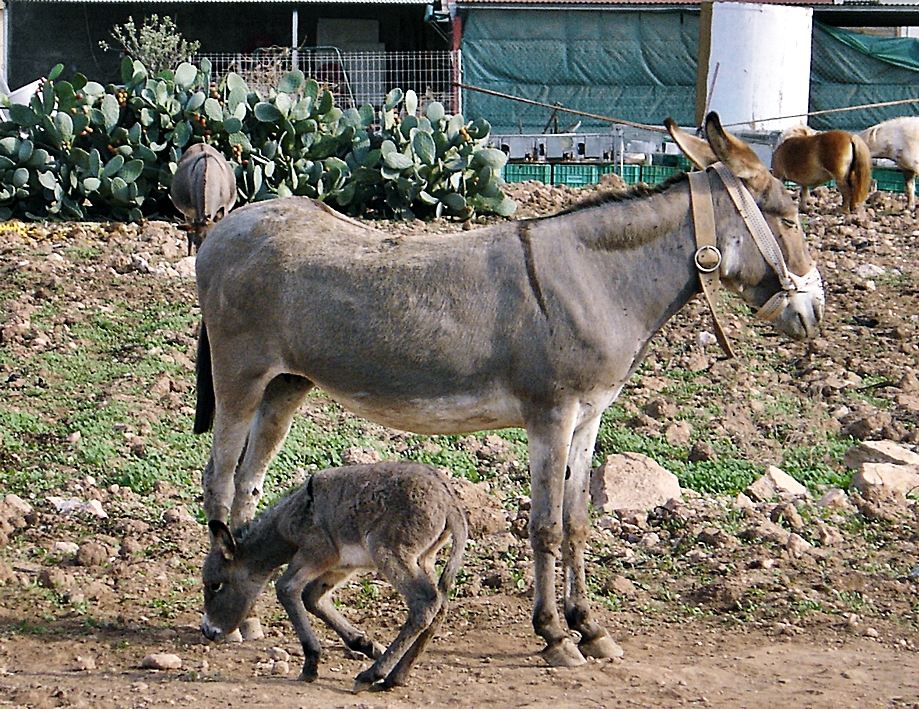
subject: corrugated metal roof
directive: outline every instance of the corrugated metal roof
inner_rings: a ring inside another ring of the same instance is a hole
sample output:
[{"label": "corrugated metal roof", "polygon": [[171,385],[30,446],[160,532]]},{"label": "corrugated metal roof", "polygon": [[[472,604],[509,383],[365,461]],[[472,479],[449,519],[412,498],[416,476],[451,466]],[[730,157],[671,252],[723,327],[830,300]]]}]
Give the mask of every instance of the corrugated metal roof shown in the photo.
[{"label": "corrugated metal roof", "polygon": [[[187,4],[206,3],[286,4],[306,5],[321,4],[333,5],[364,4],[375,5],[404,4],[427,5],[431,0],[270,0],[270,3],[257,0],[145,0],[146,5],[189,3]],[[133,2],[137,0],[6,0],[7,3],[23,2],[40,3],[68,3],[73,4],[96,3],[122,3]]]},{"label": "corrugated metal roof", "polygon": [[[454,4],[459,7],[480,6],[485,6],[504,9],[525,7],[535,9],[549,8],[568,9],[575,7],[590,7],[595,9],[602,7],[621,9],[636,6],[664,9],[671,7],[699,6],[702,0],[454,0]],[[759,4],[775,4],[801,6],[816,6],[833,5],[835,0],[717,0],[715,1],[748,2]]]}]

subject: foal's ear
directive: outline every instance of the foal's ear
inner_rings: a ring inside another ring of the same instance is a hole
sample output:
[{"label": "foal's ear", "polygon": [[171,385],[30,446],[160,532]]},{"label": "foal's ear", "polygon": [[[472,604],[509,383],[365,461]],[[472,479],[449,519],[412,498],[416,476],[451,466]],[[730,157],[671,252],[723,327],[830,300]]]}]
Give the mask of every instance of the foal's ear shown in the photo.
[{"label": "foal's ear", "polygon": [[210,532],[211,548],[219,550],[225,560],[230,561],[235,557],[236,551],[236,545],[235,540],[228,526],[223,522],[217,519],[208,521],[208,527]]},{"label": "foal's ear", "polygon": [[708,141],[714,153],[728,168],[737,177],[745,181],[752,191],[759,192],[765,189],[771,179],[769,171],[759,158],[755,152],[747,143],[725,131],[716,112],[710,112],[707,116],[705,122],[705,130]]},{"label": "foal's ear", "polygon": [[666,117],[664,124],[674,141],[682,151],[698,168],[703,169],[717,162],[718,158],[712,150],[709,143],[680,129],[672,118]]}]

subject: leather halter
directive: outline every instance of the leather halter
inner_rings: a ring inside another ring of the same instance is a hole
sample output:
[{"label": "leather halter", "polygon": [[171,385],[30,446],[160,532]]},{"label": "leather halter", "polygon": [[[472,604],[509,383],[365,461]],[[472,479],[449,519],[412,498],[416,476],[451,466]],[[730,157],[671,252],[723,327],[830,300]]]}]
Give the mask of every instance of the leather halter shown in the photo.
[{"label": "leather halter", "polygon": [[776,273],[782,288],[757,310],[756,317],[773,323],[786,308],[789,300],[799,293],[815,293],[822,301],[823,289],[820,274],[815,267],[801,277],[789,271],[775,237],[752,196],[740,180],[721,163],[716,163],[707,171],[689,173],[691,201],[697,249],[694,260],[698,271],[703,294],[712,313],[716,339],[729,359],[735,356],[716,314],[714,303],[720,284],[720,271],[722,264],[722,255],[716,244],[715,221],[709,172],[712,168],[720,177],[763,257]]}]

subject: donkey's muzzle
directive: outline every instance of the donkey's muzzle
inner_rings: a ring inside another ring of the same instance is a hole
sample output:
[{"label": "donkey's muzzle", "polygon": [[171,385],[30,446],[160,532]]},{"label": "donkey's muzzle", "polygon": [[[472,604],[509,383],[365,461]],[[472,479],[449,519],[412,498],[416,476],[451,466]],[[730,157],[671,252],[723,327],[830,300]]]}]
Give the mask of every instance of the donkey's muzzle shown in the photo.
[{"label": "donkey's muzzle", "polygon": [[221,640],[224,635],[223,631],[219,628],[212,625],[206,614],[202,620],[200,628],[202,633],[208,640],[215,641]]},{"label": "donkey's muzzle", "polygon": [[757,312],[757,317],[771,323],[779,330],[793,339],[802,340],[813,338],[817,333],[824,314],[825,304],[825,295],[821,275],[815,266],[804,277],[789,273],[790,282],[787,287],[768,300]]}]

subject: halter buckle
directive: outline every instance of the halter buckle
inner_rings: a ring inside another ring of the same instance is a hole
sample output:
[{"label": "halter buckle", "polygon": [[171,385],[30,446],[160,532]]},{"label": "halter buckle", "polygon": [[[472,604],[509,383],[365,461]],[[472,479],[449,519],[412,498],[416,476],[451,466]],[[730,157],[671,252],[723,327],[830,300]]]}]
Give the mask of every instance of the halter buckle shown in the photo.
[{"label": "halter buckle", "polygon": [[701,272],[706,273],[711,273],[720,268],[722,261],[722,255],[720,251],[716,246],[708,245],[704,245],[697,249],[694,258],[697,269]]}]

